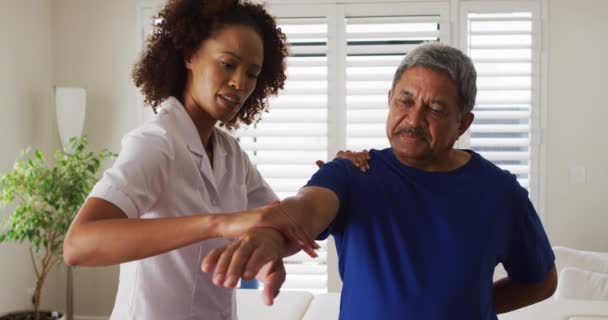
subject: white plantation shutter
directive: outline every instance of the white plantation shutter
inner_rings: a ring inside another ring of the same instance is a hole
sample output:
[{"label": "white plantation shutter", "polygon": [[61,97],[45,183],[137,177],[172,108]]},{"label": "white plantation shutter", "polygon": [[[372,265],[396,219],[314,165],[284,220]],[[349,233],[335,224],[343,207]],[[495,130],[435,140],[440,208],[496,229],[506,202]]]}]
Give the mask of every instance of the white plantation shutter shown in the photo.
[{"label": "white plantation shutter", "polygon": [[447,23],[442,26],[442,17],[438,10],[434,10],[435,14],[388,15],[371,17],[367,16],[354,16],[346,17],[346,32],[347,46],[346,69],[346,91],[347,135],[346,144],[348,149],[357,150],[374,148],[379,149],[390,147],[385,131],[385,124],[388,111],[388,91],[391,87],[394,72],[406,53],[423,42],[442,42],[447,35]]},{"label": "white plantation shutter", "polygon": [[538,8],[530,4],[515,4],[500,6],[490,6],[486,3],[472,3],[464,7],[462,18],[466,22],[464,42],[464,47],[476,66],[478,93],[474,112],[476,117],[470,130],[469,142],[472,149],[478,152],[502,168],[508,170],[517,176],[519,183],[530,191],[533,198],[536,194],[538,145],[538,122],[540,69],[539,18]]},{"label": "white plantation shutter", "polygon": [[[328,26],[327,19],[314,17],[300,18],[284,18],[278,20],[279,27],[286,33],[290,48],[290,55],[287,60],[287,79],[284,90],[276,97],[270,99],[270,112],[263,115],[263,120],[255,125],[237,130],[236,136],[242,147],[265,179],[281,199],[295,194],[316,171],[315,160],[327,160],[327,97],[328,79],[327,38]],[[320,242],[322,249],[318,250],[319,257],[313,260],[302,252],[285,259],[287,278],[282,290],[303,290],[319,293],[327,292],[327,258],[326,241]]]}]

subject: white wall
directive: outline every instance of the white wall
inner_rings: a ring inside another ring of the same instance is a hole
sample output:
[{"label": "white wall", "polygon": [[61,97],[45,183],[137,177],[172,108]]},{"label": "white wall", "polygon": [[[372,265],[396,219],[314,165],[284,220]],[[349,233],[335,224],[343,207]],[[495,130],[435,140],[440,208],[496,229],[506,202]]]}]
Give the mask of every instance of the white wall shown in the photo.
[{"label": "white wall", "polygon": [[[4,173],[11,169],[14,161],[21,150],[28,146],[38,147],[47,153],[58,145],[58,137],[56,132],[52,90],[53,83],[52,76],[51,23],[51,0],[1,0],[0,5],[0,144],[2,149],[0,153],[0,173]],[[35,286],[35,278],[26,245],[11,244],[0,244],[0,314],[26,308],[30,306],[27,302],[27,290]],[[63,297],[54,293],[63,289],[61,278],[57,268],[48,278],[43,295],[43,306],[55,309],[63,309]],[[11,208],[0,209],[0,219],[4,220]]]},{"label": "white wall", "polygon": [[[547,144],[546,221],[550,237],[554,244],[565,245],[592,250],[608,251],[608,137],[607,133],[608,105],[608,82],[606,78],[608,74],[608,35],[608,1],[600,0],[578,0],[575,5],[571,0],[549,0],[549,70],[547,119],[545,140]],[[570,182],[570,169],[579,166],[586,168],[587,182],[582,184],[574,184]]]},{"label": "white wall", "polygon": [[[99,150],[106,147],[116,152],[120,151],[120,139],[128,131],[138,124],[139,113],[136,107],[136,90],[130,78],[131,68],[137,57],[136,29],[137,0],[114,0],[108,1],[86,0],[53,0],[52,14],[54,58],[53,62],[55,83],[59,86],[75,86],[87,88],[87,110],[84,131],[89,137],[92,148]],[[96,268],[81,267],[76,270],[74,276],[74,314],[92,316],[110,314],[113,306],[117,286],[118,274],[118,267]]]}]

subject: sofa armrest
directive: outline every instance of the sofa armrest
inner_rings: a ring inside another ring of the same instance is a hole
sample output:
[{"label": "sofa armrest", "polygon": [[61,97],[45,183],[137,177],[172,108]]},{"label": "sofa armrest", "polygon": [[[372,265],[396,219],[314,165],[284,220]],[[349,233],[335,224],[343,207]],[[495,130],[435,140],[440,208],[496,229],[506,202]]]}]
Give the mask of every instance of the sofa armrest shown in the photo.
[{"label": "sofa armrest", "polygon": [[340,293],[329,293],[325,294],[321,294],[315,295],[307,310],[302,320],[337,320],[339,315],[340,301]]},{"label": "sofa armrest", "polygon": [[282,291],[275,300],[273,306],[267,306],[262,303],[262,292],[254,289],[237,289],[236,295],[237,305],[237,314],[239,320],[257,320],[261,319],[268,320],[301,320],[313,297],[312,293],[306,292]]}]

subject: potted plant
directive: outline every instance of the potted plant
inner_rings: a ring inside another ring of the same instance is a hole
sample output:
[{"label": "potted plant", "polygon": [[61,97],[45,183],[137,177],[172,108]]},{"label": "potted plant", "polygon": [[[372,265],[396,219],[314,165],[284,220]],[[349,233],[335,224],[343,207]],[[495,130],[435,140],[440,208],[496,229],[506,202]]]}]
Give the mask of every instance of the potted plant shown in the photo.
[{"label": "potted plant", "polygon": [[89,151],[86,137],[70,139],[71,152],[57,150],[54,155],[54,163],[49,165],[41,151],[37,149],[33,153],[29,148],[23,151],[15,163],[12,171],[0,176],[0,206],[16,203],[15,209],[0,226],[0,243],[10,241],[29,242],[29,252],[37,279],[33,297],[34,311],[21,312],[0,316],[0,320],[33,319],[37,320],[58,319],[62,316],[57,312],[41,312],[40,307],[42,288],[49,273],[57,263],[62,263],[62,245],[64,237],[73,219],[97,180],[97,175],[102,160],[116,156],[115,154],[105,149],[99,153]]}]

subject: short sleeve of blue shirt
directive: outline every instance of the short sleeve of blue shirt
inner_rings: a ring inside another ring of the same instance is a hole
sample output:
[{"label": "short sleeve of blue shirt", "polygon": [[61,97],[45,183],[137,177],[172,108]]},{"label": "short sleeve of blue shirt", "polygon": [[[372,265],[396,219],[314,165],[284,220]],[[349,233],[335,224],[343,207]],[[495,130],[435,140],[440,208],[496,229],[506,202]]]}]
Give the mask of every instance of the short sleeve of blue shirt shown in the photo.
[{"label": "short sleeve of blue shirt", "polygon": [[510,279],[516,282],[525,283],[541,282],[554,265],[555,257],[546,234],[542,226],[540,219],[528,197],[528,192],[514,180],[513,205],[513,214],[509,245],[506,254],[502,263]]},{"label": "short sleeve of blue shirt", "polygon": [[326,188],[334,192],[338,198],[339,202],[339,210],[336,217],[326,230],[317,237],[318,240],[325,240],[333,230],[343,219],[342,214],[348,204],[348,188],[351,175],[350,171],[354,168],[350,160],[336,158],[332,161],[325,164],[313,175],[306,185],[307,186],[314,186]]}]

